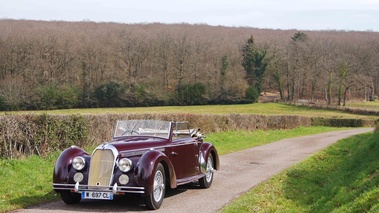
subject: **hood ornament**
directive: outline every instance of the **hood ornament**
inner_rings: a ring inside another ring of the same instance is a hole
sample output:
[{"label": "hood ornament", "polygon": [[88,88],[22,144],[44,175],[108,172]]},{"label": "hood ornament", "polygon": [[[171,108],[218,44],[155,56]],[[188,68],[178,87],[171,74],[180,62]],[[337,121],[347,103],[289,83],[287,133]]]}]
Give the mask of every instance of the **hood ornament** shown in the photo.
[{"label": "hood ornament", "polygon": [[101,145],[101,149],[104,150],[108,144],[109,143],[105,142]]}]

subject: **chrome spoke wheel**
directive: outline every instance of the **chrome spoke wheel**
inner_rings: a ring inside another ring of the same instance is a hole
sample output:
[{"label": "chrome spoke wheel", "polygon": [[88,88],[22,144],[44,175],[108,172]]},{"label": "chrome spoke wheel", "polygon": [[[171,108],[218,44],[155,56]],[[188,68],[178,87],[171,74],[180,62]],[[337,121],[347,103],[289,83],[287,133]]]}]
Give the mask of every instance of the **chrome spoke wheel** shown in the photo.
[{"label": "chrome spoke wheel", "polygon": [[147,195],[145,199],[147,207],[152,210],[159,209],[162,204],[165,194],[165,185],[166,181],[165,170],[162,164],[159,163],[156,168],[151,185],[151,192]]},{"label": "chrome spoke wheel", "polygon": [[154,179],[153,196],[155,201],[158,202],[162,199],[163,194],[165,185],[164,184],[164,180],[162,172],[158,170],[155,175]]},{"label": "chrome spoke wheel", "polygon": [[206,169],[204,177],[203,177],[199,179],[199,183],[201,188],[209,188],[211,185],[213,181],[213,174],[215,170],[213,166],[214,166],[214,162],[212,154],[209,154],[208,159],[207,157],[207,162]]},{"label": "chrome spoke wheel", "polygon": [[213,170],[213,159],[210,157],[208,157],[206,175],[206,181],[209,182],[212,180],[213,172],[214,168]]}]

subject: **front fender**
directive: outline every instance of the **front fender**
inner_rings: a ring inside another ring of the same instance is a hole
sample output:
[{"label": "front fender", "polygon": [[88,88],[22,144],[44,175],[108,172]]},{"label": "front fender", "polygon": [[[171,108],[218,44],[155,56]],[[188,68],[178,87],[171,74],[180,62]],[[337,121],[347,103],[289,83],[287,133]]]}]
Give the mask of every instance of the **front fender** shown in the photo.
[{"label": "front fender", "polygon": [[[199,156],[200,158],[202,157],[205,159],[200,159],[199,160],[200,163],[204,162],[206,165],[206,160],[210,154],[212,155],[214,163],[213,167],[215,170],[219,170],[220,168],[220,162],[217,150],[216,149],[211,143],[205,142],[201,144],[200,150],[200,154]],[[203,171],[204,173],[206,172],[204,171]]]},{"label": "front fender", "polygon": [[171,188],[176,188],[176,177],[173,165],[171,163],[165,154],[159,151],[155,150],[150,150],[142,155],[137,164],[136,175],[137,179],[137,183],[145,187],[145,193],[146,195],[150,194],[153,190],[154,172],[158,164],[161,163],[165,169],[166,177],[166,181],[168,177],[169,179]]},{"label": "front fender", "polygon": [[77,156],[88,156],[89,154],[83,150],[75,146],[71,146],[71,147],[63,151],[58,158],[56,162],[54,167],[53,178],[53,183],[67,183],[68,179],[68,175],[71,169],[71,163],[73,158]]}]

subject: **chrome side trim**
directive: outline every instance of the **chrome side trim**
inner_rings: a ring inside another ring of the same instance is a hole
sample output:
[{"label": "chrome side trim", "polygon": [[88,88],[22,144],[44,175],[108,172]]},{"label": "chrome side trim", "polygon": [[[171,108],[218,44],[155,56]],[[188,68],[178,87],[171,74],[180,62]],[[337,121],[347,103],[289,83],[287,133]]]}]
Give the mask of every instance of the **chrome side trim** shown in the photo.
[{"label": "chrome side trim", "polygon": [[132,151],[128,152],[130,151],[124,151],[120,152],[122,158],[123,157],[128,157],[142,155],[146,152],[151,151],[149,150],[154,150],[162,152],[166,151],[165,150],[165,148],[161,147],[156,147],[158,148],[153,148],[143,149]]}]

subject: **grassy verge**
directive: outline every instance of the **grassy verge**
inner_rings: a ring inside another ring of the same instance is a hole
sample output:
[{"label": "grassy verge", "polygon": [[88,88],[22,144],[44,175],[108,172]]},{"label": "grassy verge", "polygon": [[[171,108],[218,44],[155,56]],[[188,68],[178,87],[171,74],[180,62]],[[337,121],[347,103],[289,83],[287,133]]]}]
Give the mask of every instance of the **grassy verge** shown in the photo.
[{"label": "grassy verge", "polygon": [[[24,208],[46,202],[60,199],[60,195],[56,194],[52,189],[52,180],[54,165],[60,153],[61,152],[55,152],[48,156],[43,158],[35,155],[22,159],[4,160],[0,160],[0,187],[0,212],[5,212],[17,209]],[[87,147],[86,150],[90,153],[97,146]]]},{"label": "grassy verge", "polygon": [[[0,189],[0,212],[3,212],[26,207],[34,205],[48,201],[55,200],[59,198],[52,190],[52,176],[54,163],[58,156],[58,152],[45,158],[34,156],[19,160],[0,160]],[[293,130],[273,131],[261,131],[251,132],[245,131],[229,132],[215,133],[207,136],[207,141],[212,141],[217,147],[220,153],[223,154],[272,142],[280,139],[312,134],[334,130],[337,128],[321,127],[315,127],[305,128],[301,127]],[[86,150],[92,150],[91,147]]]},{"label": "grassy verge", "polygon": [[279,174],[239,198],[230,205],[224,208],[222,212],[342,212],[379,212],[379,142],[379,133],[368,133],[342,140],[302,162]]},{"label": "grassy verge", "polygon": [[54,163],[58,156],[58,152],[45,158],[34,156],[18,160],[1,160],[0,163],[0,208],[1,212],[22,208],[32,205],[56,199],[56,195],[52,190],[52,176]]},{"label": "grassy verge", "polygon": [[206,141],[212,142],[216,147],[220,155],[242,150],[253,147],[257,146],[262,145],[283,139],[289,138],[320,133],[335,130],[340,130],[343,128],[335,128],[319,126],[320,127],[300,127],[295,129],[287,130],[274,130],[264,131],[260,130],[254,131],[234,131],[215,133],[207,135]]}]

